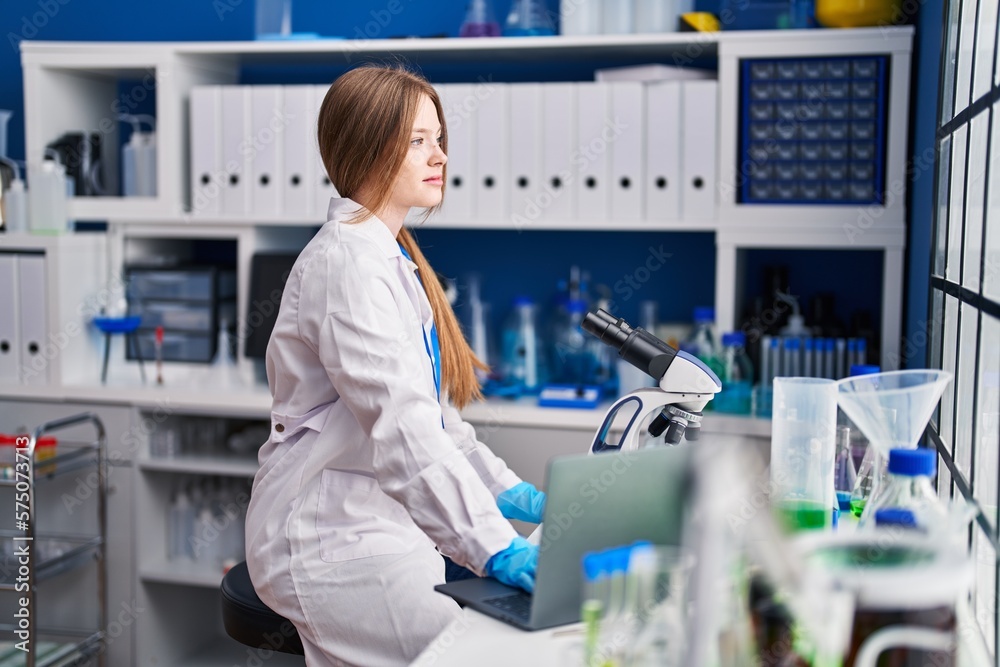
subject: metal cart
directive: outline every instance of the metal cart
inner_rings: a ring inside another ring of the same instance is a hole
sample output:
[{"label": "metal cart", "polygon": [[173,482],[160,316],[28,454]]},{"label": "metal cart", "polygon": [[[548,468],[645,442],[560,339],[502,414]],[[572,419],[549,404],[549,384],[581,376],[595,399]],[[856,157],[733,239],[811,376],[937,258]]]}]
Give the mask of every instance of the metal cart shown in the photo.
[{"label": "metal cart", "polygon": [[[3,470],[0,487],[13,487],[14,491],[9,510],[15,513],[14,530],[0,530],[0,543],[4,543],[3,558],[0,562],[0,591],[14,591],[17,598],[13,622],[0,624],[0,635],[14,639],[0,644],[0,665],[16,664],[28,667],[66,667],[84,665],[104,665],[104,645],[107,622],[106,500],[107,488],[105,452],[107,441],[104,425],[95,414],[85,413],[42,424],[29,435],[17,439],[12,469]],[[98,536],[65,535],[48,533],[36,526],[36,486],[41,482],[88,468],[96,468],[95,492],[96,496]],[[40,582],[93,561],[97,562],[98,629],[93,629],[38,627],[37,587]],[[95,439],[83,442],[60,440],[55,457],[39,460],[36,445],[44,436],[88,423],[92,425],[96,433]],[[11,497],[11,493],[2,493],[0,498]]]}]

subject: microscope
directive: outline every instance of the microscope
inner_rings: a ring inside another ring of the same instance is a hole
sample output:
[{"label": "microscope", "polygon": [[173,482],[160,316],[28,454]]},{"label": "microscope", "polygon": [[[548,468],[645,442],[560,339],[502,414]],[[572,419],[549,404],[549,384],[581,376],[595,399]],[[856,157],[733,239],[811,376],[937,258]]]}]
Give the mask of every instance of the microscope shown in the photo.
[{"label": "microscope", "polygon": [[[620,357],[648,374],[658,382],[658,387],[639,389],[621,397],[609,408],[590,448],[590,454],[636,450],[662,438],[667,445],[678,445],[682,439],[695,442],[700,434],[703,409],[723,387],[717,375],[699,359],[683,351],[676,350],[643,329],[631,327],[626,321],[600,309],[586,314],[582,328],[617,350]],[[622,410],[622,420],[628,422],[617,443],[608,443],[608,437],[612,425]]]}]

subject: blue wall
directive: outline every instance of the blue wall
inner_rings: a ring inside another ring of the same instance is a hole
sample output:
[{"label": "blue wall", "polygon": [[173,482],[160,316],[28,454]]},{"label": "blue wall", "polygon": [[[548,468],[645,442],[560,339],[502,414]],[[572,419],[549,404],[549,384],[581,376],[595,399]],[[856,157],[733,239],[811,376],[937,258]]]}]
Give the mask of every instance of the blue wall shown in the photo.
[{"label": "blue wall", "polygon": [[[532,256],[538,261],[530,272],[514,279],[492,281],[487,296],[499,304],[507,304],[513,293],[535,287],[535,296],[544,301],[556,278],[565,276],[572,262],[591,270],[597,282],[615,281],[633,270],[652,244],[667,242],[675,259],[650,286],[658,285],[662,276],[661,314],[668,319],[687,319],[691,306],[711,302],[714,294],[714,250],[710,234],[626,234],[609,245],[610,235],[600,233],[561,235],[543,233],[479,232],[472,235],[426,230],[420,234],[421,243],[433,245],[427,252],[444,273],[457,277],[470,269],[470,250],[503,246],[505,253],[489,253],[495,257]],[[0,108],[23,110],[22,80],[17,42],[21,39],[99,41],[142,41],[241,40],[253,37],[254,0],[172,0],[168,2],[136,2],[132,0],[3,0],[0,24],[5,45],[0,48]],[[355,37],[359,30],[377,38],[411,35],[456,35],[464,16],[465,0],[401,0],[402,11],[386,20],[390,0],[336,4],[325,0],[295,0],[293,29],[331,36]],[[910,192],[911,223],[908,241],[906,336],[920,350],[903,359],[904,364],[920,366],[924,363],[922,339],[927,310],[932,183],[931,170],[919,172]],[[925,0],[922,8],[915,65],[912,145],[917,155],[932,145],[937,101],[937,80],[941,25],[941,0]],[[540,78],[587,79],[593,65],[562,65],[542,71]],[[11,123],[8,153],[15,158],[24,159],[23,114],[17,113]],[[541,73],[498,64],[489,68],[497,81],[530,79]],[[845,271],[840,277],[845,309],[852,293],[871,292],[855,275]],[[288,75],[265,67],[244,71],[246,82],[277,80]],[[477,69],[450,72],[429,67],[424,71],[437,81],[480,74]],[[333,69],[293,72],[302,81],[328,81]],[[818,275],[799,285],[803,294],[826,288]],[[502,22],[510,5],[510,0],[495,0],[496,16]],[[623,315],[631,317],[641,295],[624,305]],[[497,270],[509,270],[514,264],[503,260]],[[869,307],[868,300],[862,299],[851,307]],[[713,3],[699,0],[699,8],[710,8]],[[559,0],[548,0],[549,7],[555,10]],[[483,257],[483,272],[491,259]]]}]

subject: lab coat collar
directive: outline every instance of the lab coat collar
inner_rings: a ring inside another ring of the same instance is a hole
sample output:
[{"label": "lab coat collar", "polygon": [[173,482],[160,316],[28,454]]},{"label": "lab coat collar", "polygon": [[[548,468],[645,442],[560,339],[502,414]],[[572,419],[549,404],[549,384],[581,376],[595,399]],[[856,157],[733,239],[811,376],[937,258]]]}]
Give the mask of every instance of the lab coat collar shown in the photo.
[{"label": "lab coat collar", "polygon": [[[385,254],[389,258],[399,257],[405,262],[412,264],[403,256],[396,238],[391,233],[387,225],[374,215],[363,222],[351,225],[355,230],[364,235],[377,245]],[[328,221],[335,221],[339,223],[344,223],[360,209],[361,205],[351,199],[333,197],[330,202],[328,210]]]}]

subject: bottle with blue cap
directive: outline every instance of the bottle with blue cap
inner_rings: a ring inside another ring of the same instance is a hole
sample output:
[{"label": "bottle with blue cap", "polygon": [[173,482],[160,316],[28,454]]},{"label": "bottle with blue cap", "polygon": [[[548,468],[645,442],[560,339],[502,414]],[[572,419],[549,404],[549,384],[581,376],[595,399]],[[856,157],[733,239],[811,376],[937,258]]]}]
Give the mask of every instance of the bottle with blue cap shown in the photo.
[{"label": "bottle with blue cap", "polygon": [[882,511],[889,509],[906,510],[912,513],[915,527],[926,532],[933,532],[944,527],[947,520],[947,512],[935,492],[932,482],[937,466],[937,451],[930,448],[919,448],[915,449],[894,449],[890,451],[888,465],[888,478],[887,485],[869,509],[871,516],[879,516]]},{"label": "bottle with blue cap", "polygon": [[751,410],[751,399],[753,384],[753,374],[752,365],[745,351],[745,335],[741,332],[725,333],[722,338],[723,344],[722,364],[723,370],[721,377],[723,385],[722,390],[713,401],[717,412],[735,414],[749,414]]}]

